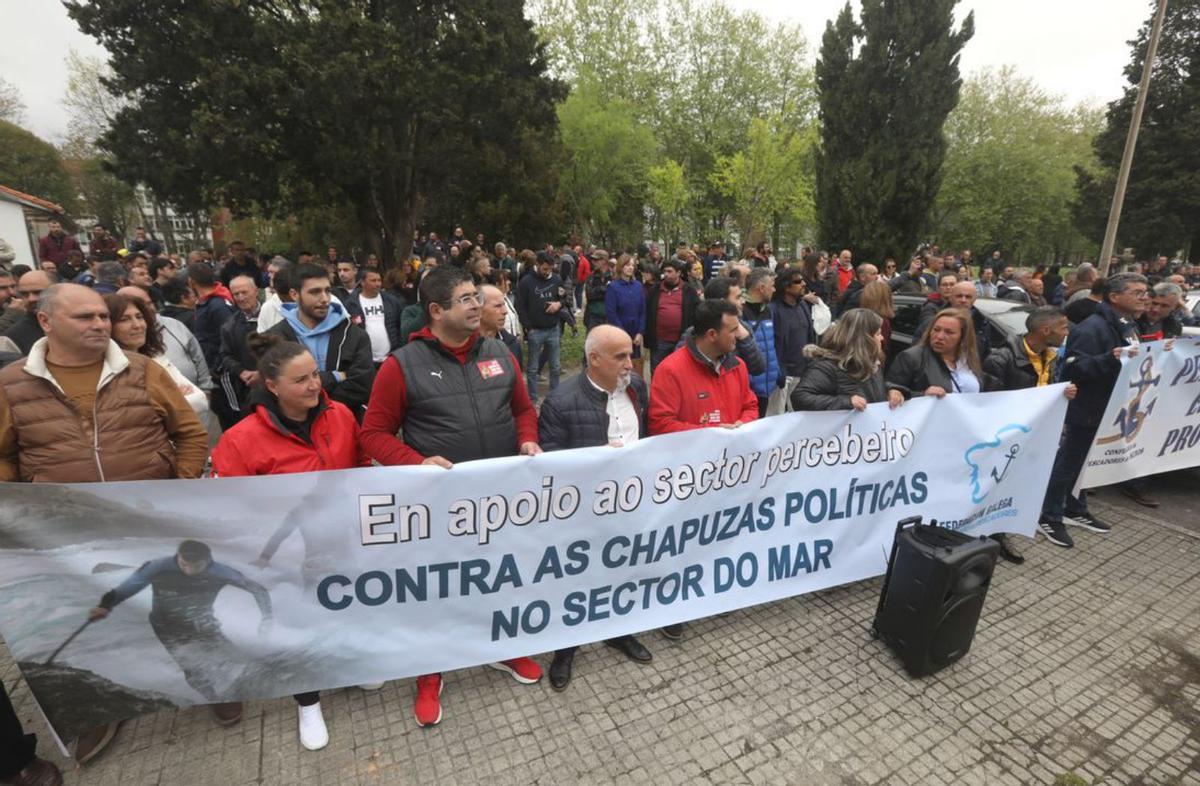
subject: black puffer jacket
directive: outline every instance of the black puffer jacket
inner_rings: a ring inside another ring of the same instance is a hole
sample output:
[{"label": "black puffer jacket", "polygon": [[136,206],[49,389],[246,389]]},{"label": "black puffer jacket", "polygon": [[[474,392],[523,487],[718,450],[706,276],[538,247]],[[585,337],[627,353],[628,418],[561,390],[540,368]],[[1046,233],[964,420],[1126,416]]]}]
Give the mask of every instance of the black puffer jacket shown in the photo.
[{"label": "black puffer jacket", "polygon": [[[889,368],[886,375],[888,389],[897,389],[909,396],[923,395],[924,391],[932,386],[939,386],[948,393],[955,393],[957,389],[952,379],[950,371],[940,357],[926,344],[918,344],[900,353],[895,359]],[[999,383],[984,371],[979,381],[982,392],[1000,389]]]},{"label": "black puffer jacket", "polygon": [[[545,451],[608,445],[607,395],[592,384],[584,371],[561,384],[547,396],[541,406],[538,417],[539,445]],[[639,439],[647,436],[648,391],[645,382],[635,374],[632,378],[628,390],[639,419]]]},{"label": "black puffer jacket", "polygon": [[884,381],[882,371],[878,370],[866,380],[855,379],[833,359],[814,355],[806,348],[810,358],[791,397],[792,406],[795,411],[831,411],[852,409],[851,396],[860,395],[869,403],[887,401],[887,388]]}]

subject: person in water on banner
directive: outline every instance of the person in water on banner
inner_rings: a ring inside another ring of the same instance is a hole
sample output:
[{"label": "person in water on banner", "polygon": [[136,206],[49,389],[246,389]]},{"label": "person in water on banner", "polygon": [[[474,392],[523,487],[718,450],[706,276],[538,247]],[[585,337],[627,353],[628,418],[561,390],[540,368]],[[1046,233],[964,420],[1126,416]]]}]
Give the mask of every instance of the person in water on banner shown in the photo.
[{"label": "person in water on banner", "polygon": [[[736,355],[737,337],[741,323],[738,308],[726,300],[703,300],[695,308],[691,334],[686,342],[663,360],[652,377],[648,424],[650,434],[660,434],[712,427],[735,428],[759,417],[759,400],[750,386],[750,379],[745,363]],[[675,642],[683,637],[683,623],[664,626],[663,634]]]},{"label": "person in water on banner", "polygon": [[[225,637],[212,609],[218,595],[225,586],[233,586],[252,594],[262,615],[260,634],[269,626],[272,615],[270,597],[265,588],[231,567],[214,561],[210,546],[195,540],[182,541],[175,554],[146,562],[116,588],[105,593],[89,614],[89,620],[98,621],[107,618],[115,607],[150,586],[152,590],[152,604],[149,619],[153,631],[168,653],[181,669],[188,684],[208,700],[215,702],[219,696],[217,684],[230,667],[244,661],[237,647]],[[221,725],[231,725],[240,721],[242,714],[241,702],[213,705],[214,712]]]},{"label": "person in water on banner", "polygon": [[[517,360],[501,340],[480,335],[481,300],[469,273],[450,264],[428,273],[419,284],[419,298],[429,323],[383,362],[375,379],[361,433],[362,446],[370,457],[384,465],[428,464],[451,469],[455,463],[495,457],[539,454],[537,416]],[[434,725],[442,720],[442,674],[418,676],[414,715],[418,726]],[[532,684],[541,680],[541,666],[526,656],[489,665],[512,675],[519,683]]]},{"label": "person in water on banner", "polygon": [[[310,472],[368,466],[370,462],[359,446],[357,421],[347,406],[330,398],[323,390],[320,370],[313,356],[301,345],[266,333],[250,337],[252,351],[259,357],[258,381],[253,396],[254,412],[224,434],[213,452],[213,476],[228,477]],[[319,699],[318,691],[294,695],[298,705],[298,730],[302,747],[316,751],[327,746],[329,738]],[[284,538],[296,529],[301,507],[288,516],[283,527],[272,535],[255,565],[265,567]],[[364,690],[378,690],[384,683],[360,684]],[[305,539],[306,557],[310,542]]]},{"label": "person in water on banner", "polygon": [[[143,355],[124,353],[111,338],[110,310],[99,293],[79,284],[58,284],[40,292],[35,316],[45,336],[34,343],[27,358],[5,367],[0,374],[0,482],[75,483],[200,477],[207,450],[207,433],[166,370]],[[81,735],[73,751],[81,765],[96,757],[114,738],[119,724],[112,721]]]},{"label": "person in water on banner", "polygon": [[[551,392],[543,403],[539,415],[539,436],[542,449],[548,451],[607,445],[617,448],[630,445],[647,436],[646,417],[648,394],[644,381],[632,373],[632,342],[626,331],[611,325],[596,325],[587,335],[584,348],[587,364],[585,370]],[[573,661],[579,647],[569,647],[555,652],[549,671],[550,684],[556,690],[564,690],[571,680]],[[652,654],[631,634],[603,642],[639,664],[652,661]]]}]

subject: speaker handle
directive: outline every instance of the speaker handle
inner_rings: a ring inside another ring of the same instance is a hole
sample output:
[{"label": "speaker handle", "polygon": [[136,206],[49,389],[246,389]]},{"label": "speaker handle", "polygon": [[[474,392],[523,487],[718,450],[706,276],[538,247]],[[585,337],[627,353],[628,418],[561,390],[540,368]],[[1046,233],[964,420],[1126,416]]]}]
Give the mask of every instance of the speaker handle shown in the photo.
[{"label": "speaker handle", "polygon": [[922,523],[922,516],[916,515],[902,519],[898,522],[894,532],[892,548],[889,557],[875,617],[870,632],[872,638],[878,638],[877,623],[886,601],[887,592],[896,557],[898,538],[903,530]]}]

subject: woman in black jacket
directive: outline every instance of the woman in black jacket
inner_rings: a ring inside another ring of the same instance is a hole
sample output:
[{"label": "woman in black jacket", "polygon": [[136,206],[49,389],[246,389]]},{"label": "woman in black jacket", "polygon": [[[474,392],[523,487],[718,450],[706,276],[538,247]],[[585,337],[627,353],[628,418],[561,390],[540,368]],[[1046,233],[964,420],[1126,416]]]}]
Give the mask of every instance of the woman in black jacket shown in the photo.
[{"label": "woman in black jacket", "polygon": [[[791,397],[793,409],[799,411],[865,410],[867,404],[888,401],[888,394],[881,370],[884,354],[882,332],[883,319],[868,309],[857,308],[846,311],[832,327],[823,335],[820,346],[809,344],[803,351],[809,360]],[[894,409],[903,398],[890,404]]]},{"label": "woman in black jacket", "polygon": [[984,372],[979,358],[972,318],[964,309],[948,308],[939,312],[916,344],[898,355],[886,373],[890,397],[928,395],[940,398],[949,393],[963,393],[980,392],[998,389],[996,381]]}]

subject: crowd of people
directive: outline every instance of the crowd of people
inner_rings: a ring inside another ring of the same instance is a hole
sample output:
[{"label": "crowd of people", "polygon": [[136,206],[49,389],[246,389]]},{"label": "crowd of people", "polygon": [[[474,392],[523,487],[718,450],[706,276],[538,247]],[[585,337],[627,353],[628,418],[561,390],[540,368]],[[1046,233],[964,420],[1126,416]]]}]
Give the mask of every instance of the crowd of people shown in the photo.
[{"label": "crowd of people", "polygon": [[[1182,301],[1200,271],[1164,258],[1103,278],[1094,267],[1010,267],[997,250],[980,264],[971,255],[924,248],[907,260],[855,261],[851,250],[833,254],[805,249],[796,263],[780,261],[766,242],[728,258],[722,243],[677,247],[667,257],[654,245],[616,253],[575,243],[520,251],[456,229],[445,241],[435,232],[415,239],[412,258],[386,269],[373,254],[358,262],[330,247],[324,257],[260,255],[235,240],[220,257],[199,249],[179,259],[141,231],[124,247],[96,226],[87,255],[53,223],[37,269],[0,269],[0,481],[67,483],[263,475],[380,465],[436,465],[452,472],[456,462],[595,446],[621,448],[655,435],[702,428],[728,428],[787,412],[862,410],[874,402],[898,407],[911,398],[1029,388],[1067,381],[1068,416],[1037,527],[1055,546],[1073,547],[1067,524],[1104,534],[1110,527],[1088,511],[1086,494],[1071,494],[1120,368],[1119,357],[1141,341],[1177,336],[1192,320]],[[37,757],[6,696],[0,702],[0,780],[24,784],[57,782],[53,766]],[[199,581],[259,586],[190,542],[153,570],[175,588]],[[994,297],[1028,305],[1024,333],[999,339],[976,302]],[[329,739],[318,693],[296,695],[302,747],[319,750]],[[414,721],[428,727],[443,719],[443,674],[417,677]],[[893,348],[894,294],[925,297],[912,346]],[[585,334],[582,372],[562,379],[562,336],[582,322]],[[81,764],[95,757],[117,733],[111,723],[80,736],[73,753]],[[569,686],[578,647],[555,652],[547,670],[554,690]],[[542,667],[529,656],[491,665],[527,685],[542,680]],[[654,656],[639,638],[627,636],[605,642],[639,664]],[[207,686],[168,642],[163,643],[195,688],[206,697]],[[212,704],[217,723],[238,723],[241,704]],[[90,614],[99,623],[125,594],[104,598]],[[996,536],[1006,561],[1024,560],[1008,538]],[[1130,484],[1126,492],[1144,504],[1154,504],[1143,484]],[[684,636],[682,624],[661,631],[670,640]],[[129,592],[160,585],[148,575]],[[543,368],[549,389],[539,396]]]}]

